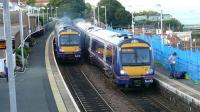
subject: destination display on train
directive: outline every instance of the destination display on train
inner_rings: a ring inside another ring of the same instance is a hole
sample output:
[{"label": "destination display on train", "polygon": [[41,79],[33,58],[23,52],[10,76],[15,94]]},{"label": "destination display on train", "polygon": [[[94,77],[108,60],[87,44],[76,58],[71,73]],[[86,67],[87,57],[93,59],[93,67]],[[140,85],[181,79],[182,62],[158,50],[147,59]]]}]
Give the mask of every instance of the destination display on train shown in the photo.
[{"label": "destination display on train", "polygon": [[6,44],[5,40],[1,41],[0,42],[0,49],[6,49]]},{"label": "destination display on train", "polygon": [[132,48],[124,48],[120,51],[125,52],[134,52],[134,49]]}]

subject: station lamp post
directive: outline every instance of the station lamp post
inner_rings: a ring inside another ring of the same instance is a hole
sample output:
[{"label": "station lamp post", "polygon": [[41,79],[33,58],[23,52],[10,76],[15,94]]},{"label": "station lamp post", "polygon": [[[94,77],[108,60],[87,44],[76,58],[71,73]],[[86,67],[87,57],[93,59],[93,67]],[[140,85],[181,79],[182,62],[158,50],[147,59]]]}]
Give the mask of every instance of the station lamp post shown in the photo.
[{"label": "station lamp post", "polygon": [[[32,7],[29,6],[28,9],[28,14],[27,12],[28,17],[28,21],[29,31],[29,36],[31,33],[31,26],[30,19],[30,15],[32,11]],[[30,11],[31,11],[31,12],[30,13]]]},{"label": "station lamp post", "polygon": [[96,12],[95,11],[96,7],[93,7],[93,24],[96,25]]},{"label": "station lamp post", "polygon": [[135,25],[134,27],[135,24],[134,19],[135,18],[133,12],[134,12],[133,7],[132,5],[127,6],[130,8],[131,16],[131,26],[133,37],[135,32],[134,29]]},{"label": "station lamp post", "polygon": [[161,41],[162,47],[164,43],[163,36],[163,12],[162,8],[160,4],[155,5],[158,6],[160,9],[160,20],[161,26],[160,24],[161,36]]},{"label": "station lamp post", "polygon": [[98,10],[98,19],[97,26],[101,27],[100,26],[100,22],[99,11],[99,6],[97,6]]},{"label": "station lamp post", "polygon": [[20,29],[20,33],[21,47],[21,53],[22,59],[21,57],[22,65],[22,70],[24,70],[25,61],[24,56],[24,50],[23,52],[24,44],[24,36],[23,25],[23,21],[22,10],[23,12],[22,6],[23,4],[19,1],[21,0],[18,0],[19,12],[19,17]]},{"label": "station lamp post", "polygon": [[44,22],[45,15],[44,17],[45,10],[44,12],[45,8],[43,7],[40,8],[43,10],[43,23],[42,21],[44,27],[44,23],[45,21]]},{"label": "station lamp post", "polygon": [[132,23],[131,28],[132,26],[132,33],[134,37],[134,32],[135,34],[134,30],[134,26],[135,22],[134,21],[134,17],[133,12],[131,12],[132,18]]},{"label": "station lamp post", "polygon": [[49,8],[47,8],[47,24],[48,22],[48,12]]},{"label": "station lamp post", "polygon": [[40,12],[40,8],[37,8],[38,16],[38,31],[40,28],[39,29],[39,24],[40,22],[39,23]]},{"label": "station lamp post", "polygon": [[106,11],[107,13],[106,6],[102,6],[100,7],[105,9],[104,15],[105,13],[105,19],[106,29],[107,27],[107,16]]},{"label": "station lamp post", "polygon": [[3,13],[4,17],[3,15],[4,31],[4,36],[6,40],[6,52],[7,62],[6,62],[8,66],[7,65],[8,71],[8,77],[9,81],[8,83],[9,89],[10,105],[10,112],[17,112],[17,107],[16,96],[15,79],[14,73],[13,58],[13,52],[12,43],[11,28],[11,24],[9,8],[9,0],[3,0]]},{"label": "station lamp post", "polygon": [[59,7],[56,7],[56,19],[58,16],[57,12],[58,8]]},{"label": "station lamp post", "polygon": [[55,8],[51,7],[50,6],[51,12],[50,16],[51,15],[50,17],[53,17],[53,11],[51,11]]}]

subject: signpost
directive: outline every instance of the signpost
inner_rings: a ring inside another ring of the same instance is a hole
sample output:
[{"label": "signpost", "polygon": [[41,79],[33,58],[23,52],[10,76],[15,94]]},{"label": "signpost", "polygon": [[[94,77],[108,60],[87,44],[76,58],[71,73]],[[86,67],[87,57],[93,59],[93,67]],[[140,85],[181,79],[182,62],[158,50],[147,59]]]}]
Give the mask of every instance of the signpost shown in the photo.
[{"label": "signpost", "polygon": [[9,0],[3,0],[3,10],[4,8],[3,12],[4,16],[3,20],[4,24],[4,36],[6,39],[6,53],[8,69],[9,88],[10,104],[10,112],[17,112],[16,94],[15,85],[14,67],[13,66],[13,52],[12,45],[11,28],[11,24],[9,8]]}]

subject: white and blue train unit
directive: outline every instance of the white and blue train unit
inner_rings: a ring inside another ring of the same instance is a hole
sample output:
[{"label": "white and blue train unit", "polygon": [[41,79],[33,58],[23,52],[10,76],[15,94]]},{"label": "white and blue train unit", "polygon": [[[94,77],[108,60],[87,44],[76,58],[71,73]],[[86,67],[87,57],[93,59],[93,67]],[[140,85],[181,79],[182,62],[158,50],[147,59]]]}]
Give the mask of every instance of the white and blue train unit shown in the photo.
[{"label": "white and blue train unit", "polygon": [[85,46],[88,52],[89,56],[89,58],[91,62],[101,66],[107,75],[112,78],[117,85],[124,87],[147,87],[151,84],[153,83],[154,67],[154,62],[152,52],[153,52],[151,46],[146,41],[126,35],[121,35],[118,33],[110,31],[97,27],[94,26],[89,23],[84,22],[80,22],[76,24],[81,30],[82,30],[86,33],[85,42]]},{"label": "white and blue train unit", "polygon": [[71,20],[67,18],[63,18],[59,20],[58,20],[55,26],[55,30],[54,47],[56,56],[59,61],[79,60],[80,60],[81,56],[81,45],[82,47],[81,41],[81,37],[80,33],[72,24]]}]

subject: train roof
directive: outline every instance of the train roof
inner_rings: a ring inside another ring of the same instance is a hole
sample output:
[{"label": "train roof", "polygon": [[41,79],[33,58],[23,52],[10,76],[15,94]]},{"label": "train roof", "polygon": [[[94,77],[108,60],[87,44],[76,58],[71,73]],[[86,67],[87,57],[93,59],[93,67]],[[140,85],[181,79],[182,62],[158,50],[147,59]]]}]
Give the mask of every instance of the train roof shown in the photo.
[{"label": "train roof", "polygon": [[65,17],[60,19],[59,19],[56,24],[55,26],[55,30],[58,35],[61,31],[63,31],[64,30],[70,32],[77,32],[81,33],[77,30],[76,29],[72,24],[72,22],[69,18]]},{"label": "train roof", "polygon": [[88,35],[97,37],[98,38],[106,41],[115,45],[119,45],[125,38],[132,38],[132,36],[130,35],[123,35],[119,33],[114,32],[104,29],[100,28],[95,26],[90,23],[82,22],[78,22],[76,25],[83,30],[87,32]]}]

